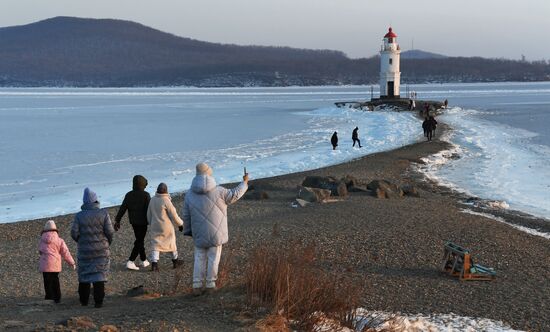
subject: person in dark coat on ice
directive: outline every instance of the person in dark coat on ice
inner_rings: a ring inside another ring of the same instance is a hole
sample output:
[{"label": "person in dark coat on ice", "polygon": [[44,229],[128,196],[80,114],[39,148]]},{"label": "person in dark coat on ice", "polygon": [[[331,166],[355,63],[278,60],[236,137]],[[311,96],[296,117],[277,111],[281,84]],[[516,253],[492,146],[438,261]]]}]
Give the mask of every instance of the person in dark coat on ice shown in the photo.
[{"label": "person in dark coat on ice", "polygon": [[354,147],[357,141],[359,148],[363,147],[361,145],[360,139],[359,141],[358,137],[358,127],[355,127],[355,128],[352,133],[352,137],[353,143],[352,147]]},{"label": "person in dark coat on ice", "polygon": [[435,133],[437,122],[434,117],[435,116],[430,116],[429,119],[431,126],[430,126],[433,132],[432,135],[435,134]]},{"label": "person in dark coat on ice", "polygon": [[148,183],[146,178],[140,175],[133,176],[133,190],[126,194],[117,214],[115,218],[115,223],[114,228],[116,232],[120,227],[120,222],[127,210],[128,212],[129,221],[133,229],[135,237],[135,242],[128,261],[126,264],[126,268],[130,270],[139,270],[134,261],[140,256],[141,262],[140,266],[144,268],[150,265],[145,252],[144,241],[147,231],[147,211],[150,200],[151,199],[149,193],[145,191],[145,189]]},{"label": "person in dark coat on ice", "polygon": [[428,125],[427,123],[428,133],[428,141],[431,141],[436,129],[437,122],[433,116],[430,116],[428,119]]},{"label": "person in dark coat on ice", "polygon": [[333,150],[335,150],[338,145],[338,139],[337,132],[335,131],[332,136],[331,139],[331,143],[333,147]]},{"label": "person in dark coat on ice", "polygon": [[425,119],[422,124],[422,127],[424,132],[424,136],[427,137],[428,135],[429,121],[428,117],[425,117]]},{"label": "person in dark coat on ice", "polygon": [[110,246],[113,239],[114,230],[107,209],[100,209],[100,204],[97,195],[90,188],[85,188],[83,198],[82,210],[75,215],[71,230],[71,237],[77,242],[78,278],[79,283],[78,290],[81,306],[87,306],[89,300],[91,284],[93,284],[93,296],[96,308],[102,307],[105,294],[104,287],[110,268]]}]

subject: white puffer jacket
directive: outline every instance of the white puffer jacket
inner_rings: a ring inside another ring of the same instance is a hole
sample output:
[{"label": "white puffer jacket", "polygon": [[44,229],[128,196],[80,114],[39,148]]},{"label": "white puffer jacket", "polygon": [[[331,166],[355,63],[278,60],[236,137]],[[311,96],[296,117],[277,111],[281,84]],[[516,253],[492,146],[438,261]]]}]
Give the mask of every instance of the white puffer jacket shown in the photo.
[{"label": "white puffer jacket", "polygon": [[190,190],[186,193],[184,202],[183,215],[185,226],[184,234],[191,232],[196,247],[205,248],[222,245],[228,242],[227,205],[234,203],[244,195],[248,188],[247,184],[242,182],[236,187],[232,189],[228,189],[216,185],[215,179],[211,176],[207,175],[197,175],[193,180]]}]

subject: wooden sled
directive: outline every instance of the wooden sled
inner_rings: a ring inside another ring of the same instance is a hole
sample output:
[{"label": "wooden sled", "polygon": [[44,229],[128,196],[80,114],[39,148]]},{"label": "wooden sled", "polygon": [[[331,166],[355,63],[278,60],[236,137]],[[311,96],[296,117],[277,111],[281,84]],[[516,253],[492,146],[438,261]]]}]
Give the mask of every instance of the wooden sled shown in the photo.
[{"label": "wooden sled", "polygon": [[460,280],[485,280],[487,281],[496,279],[496,273],[494,269],[477,264],[475,264],[468,249],[462,247],[451,242],[447,242],[444,247],[444,254],[442,264],[442,271],[448,273],[453,276],[458,276]]}]

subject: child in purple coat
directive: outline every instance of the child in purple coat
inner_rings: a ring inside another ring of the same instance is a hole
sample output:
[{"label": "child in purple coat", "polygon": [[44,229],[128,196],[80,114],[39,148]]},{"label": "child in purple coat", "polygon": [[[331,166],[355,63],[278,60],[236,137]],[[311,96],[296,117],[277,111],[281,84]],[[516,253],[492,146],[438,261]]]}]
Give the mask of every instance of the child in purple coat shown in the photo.
[{"label": "child in purple coat", "polygon": [[39,247],[40,260],[39,261],[39,269],[43,274],[45,294],[45,300],[54,300],[55,303],[60,303],[61,295],[59,279],[59,273],[62,269],[62,257],[74,270],[75,266],[75,262],[70,253],[63,239],[59,237],[55,222],[49,219],[46,223],[41,235]]}]

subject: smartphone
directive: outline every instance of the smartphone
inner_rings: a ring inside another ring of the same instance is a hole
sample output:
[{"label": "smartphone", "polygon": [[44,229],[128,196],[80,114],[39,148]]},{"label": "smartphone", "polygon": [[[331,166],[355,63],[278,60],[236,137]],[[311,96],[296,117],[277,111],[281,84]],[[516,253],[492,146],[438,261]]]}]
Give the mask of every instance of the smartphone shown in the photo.
[{"label": "smartphone", "polygon": [[247,173],[246,167],[244,167],[244,175],[248,174]]}]

